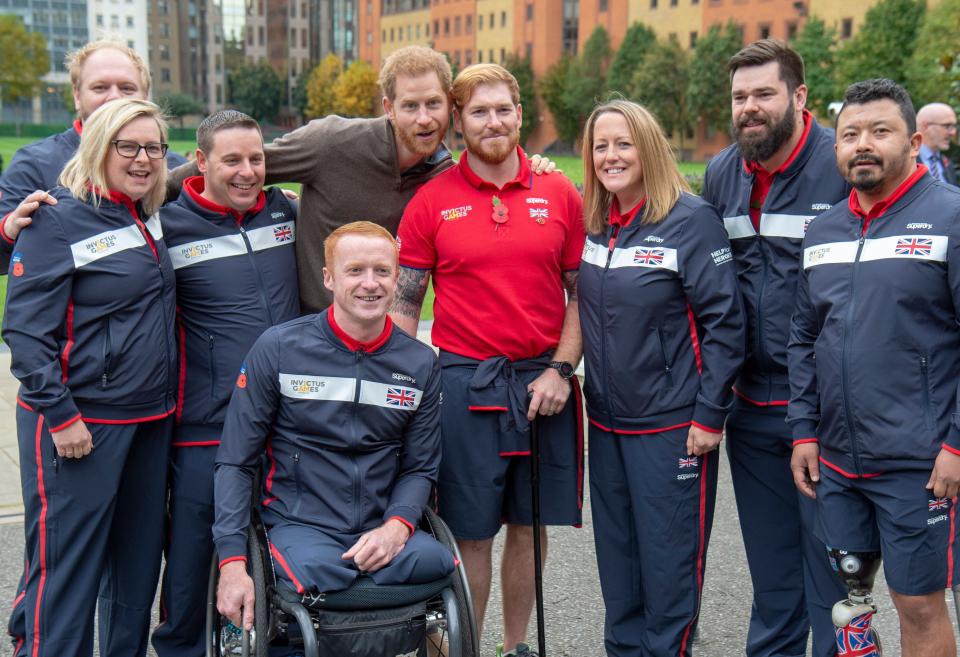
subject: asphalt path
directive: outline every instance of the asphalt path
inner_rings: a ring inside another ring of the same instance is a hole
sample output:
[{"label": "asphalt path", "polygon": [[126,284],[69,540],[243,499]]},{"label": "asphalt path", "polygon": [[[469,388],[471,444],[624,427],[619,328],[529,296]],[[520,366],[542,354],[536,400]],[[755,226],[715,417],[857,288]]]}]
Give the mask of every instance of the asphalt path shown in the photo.
[{"label": "asphalt path", "polygon": [[[596,568],[588,499],[586,500],[583,529],[551,528],[549,561],[545,573],[546,628],[547,650],[550,657],[581,657],[602,655],[603,609]],[[709,549],[699,639],[694,645],[694,653],[699,657],[729,657],[744,655],[743,647],[748,623],[752,596],[726,460],[722,457],[719,495],[713,533]],[[6,622],[22,562],[22,523],[0,524],[0,619]],[[885,657],[899,657],[899,629],[881,573],[876,591],[880,609],[876,623],[885,639]],[[499,586],[494,584],[486,629],[483,639],[482,656],[493,657],[495,643],[501,632],[499,597]],[[531,644],[535,644],[535,623],[531,622]],[[10,654],[9,646],[4,646],[0,651],[2,655]],[[952,617],[954,607],[949,600]]]}]

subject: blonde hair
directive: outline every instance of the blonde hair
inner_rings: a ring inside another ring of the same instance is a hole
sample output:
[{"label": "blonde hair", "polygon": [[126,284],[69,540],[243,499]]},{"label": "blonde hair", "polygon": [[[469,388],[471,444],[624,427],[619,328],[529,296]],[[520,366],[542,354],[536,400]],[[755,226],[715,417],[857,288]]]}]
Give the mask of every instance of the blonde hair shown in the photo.
[{"label": "blonde hair", "polygon": [[[101,106],[84,123],[80,144],[74,156],[68,161],[59,177],[59,184],[69,189],[76,199],[85,201],[92,196],[94,205],[99,206],[103,191],[108,189],[106,177],[106,161],[114,139],[121,129],[136,119],[143,117],[151,118],[156,122],[161,134],[161,142],[166,144],[168,131],[167,124],[159,107],[152,102],[133,99],[119,99]],[[167,168],[164,161],[160,163],[159,172],[152,188],[142,200],[145,212],[150,215],[162,205],[166,194]]]},{"label": "blonde hair", "polygon": [[633,143],[637,150],[646,198],[641,222],[648,224],[659,223],[667,216],[684,191],[690,191],[689,185],[679,170],[675,155],[659,124],[649,111],[637,103],[621,99],[615,99],[596,106],[585,125],[582,143],[582,156],[584,168],[584,220],[587,233],[596,234],[604,232],[608,225],[609,211],[615,195],[605,189],[598,179],[593,165],[594,127],[599,117],[608,113],[617,113],[623,116],[628,126]]},{"label": "blonde hair", "polygon": [[508,70],[499,65],[491,63],[479,63],[467,67],[460,72],[454,80],[450,93],[454,105],[459,111],[465,106],[478,86],[485,84],[506,84],[510,92],[513,105],[519,105],[520,92],[517,80]]},{"label": "blonde hair", "polygon": [[125,43],[118,41],[105,39],[87,43],[82,47],[67,54],[66,59],[66,65],[74,92],[79,90],[83,68],[86,61],[94,52],[105,49],[114,49],[126,55],[131,61],[139,73],[142,90],[145,99],[149,94],[151,83],[151,78],[148,68],[135,50],[129,47]]},{"label": "blonde hair", "polygon": [[395,99],[396,89],[396,78],[401,75],[411,77],[415,77],[431,72],[435,72],[439,80],[444,93],[449,94],[452,81],[452,72],[449,63],[444,55],[428,47],[416,45],[411,45],[397,50],[390,54],[382,65],[378,82],[384,94],[391,102]]},{"label": "blonde hair", "polygon": [[393,236],[383,227],[370,221],[355,221],[341,226],[332,232],[323,242],[325,267],[333,273],[332,264],[334,260],[334,251],[341,238],[350,235],[357,235],[367,237],[377,237],[382,238],[390,242],[394,249],[395,255],[394,263],[396,267],[396,273],[399,273],[399,245]]}]

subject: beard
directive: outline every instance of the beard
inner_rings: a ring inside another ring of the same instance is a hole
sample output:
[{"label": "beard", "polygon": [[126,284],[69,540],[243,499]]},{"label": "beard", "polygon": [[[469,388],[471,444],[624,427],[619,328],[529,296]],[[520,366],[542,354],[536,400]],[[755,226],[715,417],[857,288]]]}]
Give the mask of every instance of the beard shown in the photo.
[{"label": "beard", "polygon": [[467,148],[471,156],[476,158],[482,162],[489,165],[497,165],[502,163],[513,153],[514,153],[519,142],[519,127],[511,132],[504,133],[507,139],[506,143],[491,144],[464,134],[463,135]]},{"label": "beard", "polygon": [[796,112],[792,97],[784,115],[778,119],[765,118],[767,129],[763,134],[747,135],[743,133],[744,124],[749,120],[755,119],[757,115],[741,117],[739,123],[731,123],[731,135],[738,145],[745,160],[749,162],[762,162],[771,158],[792,136],[796,127],[794,119]]},{"label": "beard", "polygon": [[[845,169],[841,168],[840,173],[857,191],[870,192],[882,186],[892,178],[907,170],[911,161],[908,144],[898,157],[888,162],[876,154],[868,153],[857,155],[847,161]],[[860,163],[872,163],[878,166],[879,170],[874,169],[868,170],[857,170],[853,169]]]},{"label": "beard", "polygon": [[415,126],[409,129],[403,129],[395,124],[395,133],[400,142],[410,151],[421,157],[428,157],[437,151],[446,133],[447,124],[439,124],[435,129],[434,137],[428,141],[423,141],[417,138],[417,133],[424,132],[422,128]]}]

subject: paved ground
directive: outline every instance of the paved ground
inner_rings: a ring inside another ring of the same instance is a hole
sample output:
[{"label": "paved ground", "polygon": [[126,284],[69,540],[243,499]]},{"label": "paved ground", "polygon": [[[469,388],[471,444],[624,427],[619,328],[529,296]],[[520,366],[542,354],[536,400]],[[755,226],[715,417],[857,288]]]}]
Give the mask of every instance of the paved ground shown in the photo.
[{"label": "paved ground", "polygon": [[[583,529],[552,529],[550,535],[550,558],[545,575],[547,646],[550,657],[582,657],[602,655],[603,602],[600,595],[596,569],[589,510],[587,498]],[[721,460],[720,490],[706,576],[700,638],[694,649],[698,657],[733,657],[742,654],[752,595],[740,538],[726,458]],[[0,593],[0,620],[5,623],[22,563],[22,527],[17,449],[13,420],[16,386],[9,374],[9,352],[0,352],[0,524]],[[877,591],[881,607],[878,623],[887,646],[885,657],[898,657],[898,626],[881,575]],[[483,640],[483,656],[492,657],[494,644],[501,631],[499,619],[499,592],[496,587],[492,595],[488,624]],[[2,647],[0,654],[9,654],[9,648]],[[198,577],[206,578],[206,573],[197,573]]]}]

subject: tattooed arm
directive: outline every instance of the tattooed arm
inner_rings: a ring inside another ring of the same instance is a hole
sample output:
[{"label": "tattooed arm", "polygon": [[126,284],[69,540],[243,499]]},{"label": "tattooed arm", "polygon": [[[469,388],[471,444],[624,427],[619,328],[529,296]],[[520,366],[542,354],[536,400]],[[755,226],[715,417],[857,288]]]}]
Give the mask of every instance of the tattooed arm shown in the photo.
[{"label": "tattooed arm", "polygon": [[418,323],[430,276],[430,270],[405,267],[401,266],[397,288],[397,295],[390,312],[390,316],[395,324],[410,335],[416,336]]}]

